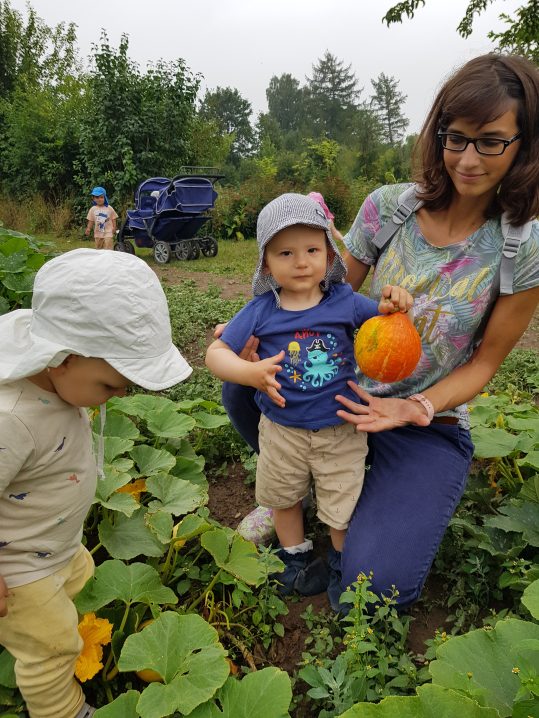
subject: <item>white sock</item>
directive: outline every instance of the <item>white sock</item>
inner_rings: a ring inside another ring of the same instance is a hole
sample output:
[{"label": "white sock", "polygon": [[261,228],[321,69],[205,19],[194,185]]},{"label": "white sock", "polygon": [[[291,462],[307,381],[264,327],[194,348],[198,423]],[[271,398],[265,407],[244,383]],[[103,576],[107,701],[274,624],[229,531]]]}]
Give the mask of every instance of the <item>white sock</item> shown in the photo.
[{"label": "white sock", "polygon": [[312,540],[307,539],[302,543],[298,545],[286,547],[283,547],[287,553],[292,554],[304,553],[313,549],[313,544]]}]

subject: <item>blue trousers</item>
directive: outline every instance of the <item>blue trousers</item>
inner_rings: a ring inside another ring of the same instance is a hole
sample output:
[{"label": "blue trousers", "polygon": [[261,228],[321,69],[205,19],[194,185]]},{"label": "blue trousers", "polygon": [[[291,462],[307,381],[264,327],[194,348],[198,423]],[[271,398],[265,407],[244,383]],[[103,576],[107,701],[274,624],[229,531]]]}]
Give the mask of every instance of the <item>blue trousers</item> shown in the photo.
[{"label": "blue trousers", "polygon": [[[350,585],[360,573],[373,572],[372,590],[379,594],[388,594],[394,584],[399,592],[398,605],[403,609],[418,599],[444,533],[464,490],[473,454],[473,445],[468,431],[458,426],[434,423],[427,427],[408,426],[368,435],[369,449],[364,487],[347,531],[342,557],[343,586]],[[225,382],[223,386],[222,401],[233,425],[249,445],[258,453],[258,424],[260,412],[254,400],[254,389]]]}]

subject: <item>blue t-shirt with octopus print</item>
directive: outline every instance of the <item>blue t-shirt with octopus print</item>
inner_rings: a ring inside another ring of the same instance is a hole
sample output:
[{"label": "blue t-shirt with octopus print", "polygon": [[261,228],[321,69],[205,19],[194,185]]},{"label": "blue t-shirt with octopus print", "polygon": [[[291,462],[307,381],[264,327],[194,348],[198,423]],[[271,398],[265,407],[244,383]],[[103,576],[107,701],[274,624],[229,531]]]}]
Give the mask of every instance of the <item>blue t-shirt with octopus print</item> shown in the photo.
[{"label": "blue t-shirt with octopus print", "polygon": [[355,380],[356,363],[353,352],[353,332],[370,318],[379,314],[377,302],[352,291],[349,284],[332,284],[318,305],[305,310],[295,311],[278,308],[274,294],[270,291],[254,298],[227,324],[221,338],[235,353],[239,353],[251,335],[255,335],[260,341],[258,352],[261,359],[273,356],[284,350],[286,355],[281,363],[282,371],[276,377],[282,387],[280,392],[286,400],[286,406],[280,409],[265,393],[256,392],[256,401],[263,414],[278,424],[313,430],[344,423],[335,413],[342,405],[334,399],[336,394],[341,394],[357,401],[357,397],[347,385],[347,380]]}]

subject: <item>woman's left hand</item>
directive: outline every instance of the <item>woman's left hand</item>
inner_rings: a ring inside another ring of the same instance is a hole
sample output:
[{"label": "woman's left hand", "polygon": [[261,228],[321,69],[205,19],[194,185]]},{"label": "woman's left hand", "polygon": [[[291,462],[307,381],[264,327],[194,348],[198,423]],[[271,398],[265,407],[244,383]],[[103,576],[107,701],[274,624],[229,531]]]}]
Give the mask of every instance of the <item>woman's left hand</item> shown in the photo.
[{"label": "woman's left hand", "polygon": [[337,415],[349,423],[355,425],[357,431],[376,432],[391,429],[409,424],[420,426],[428,426],[430,422],[421,404],[406,399],[373,397],[353,381],[348,381],[348,385],[365,404],[353,401],[341,395],[335,397],[348,411],[338,410]]}]

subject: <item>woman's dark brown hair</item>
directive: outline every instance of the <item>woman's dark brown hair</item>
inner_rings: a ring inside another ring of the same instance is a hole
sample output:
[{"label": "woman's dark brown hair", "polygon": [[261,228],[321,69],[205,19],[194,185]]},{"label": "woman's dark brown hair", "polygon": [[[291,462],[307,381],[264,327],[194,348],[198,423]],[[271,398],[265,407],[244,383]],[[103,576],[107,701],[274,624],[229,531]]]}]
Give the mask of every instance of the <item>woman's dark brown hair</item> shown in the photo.
[{"label": "woman's dark brown hair", "polygon": [[521,135],[518,152],[514,162],[500,184],[497,195],[487,210],[487,217],[495,217],[507,210],[510,223],[518,226],[539,215],[539,69],[523,57],[491,53],[473,59],[460,68],[442,87],[427,117],[418,139],[414,154],[415,171],[413,179],[423,187],[421,196],[429,207],[435,210],[446,208],[452,199],[453,185],[443,163],[443,150],[437,132],[445,130],[455,119],[464,119],[480,126],[494,121],[508,110],[512,101],[517,101],[517,122]]}]

